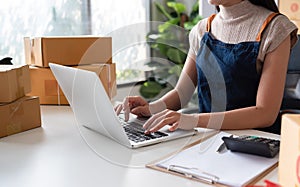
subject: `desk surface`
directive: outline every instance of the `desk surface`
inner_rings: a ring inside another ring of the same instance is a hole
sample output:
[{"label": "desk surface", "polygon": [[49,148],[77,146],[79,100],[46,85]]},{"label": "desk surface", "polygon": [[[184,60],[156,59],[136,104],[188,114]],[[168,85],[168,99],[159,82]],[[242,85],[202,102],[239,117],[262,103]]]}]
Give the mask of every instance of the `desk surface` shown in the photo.
[{"label": "desk surface", "polygon": [[[162,143],[137,149],[132,150],[118,144],[113,141],[87,129],[78,126],[71,110],[69,106],[42,106],[42,127],[0,139],[0,176],[1,186],[19,187],[26,186],[34,187],[39,186],[48,187],[46,186],[66,187],[70,186],[74,187],[79,186],[101,186],[136,187],[171,186],[175,187],[190,186],[210,186],[204,184],[150,169],[145,167],[145,164],[157,159],[201,138],[203,134]],[[240,134],[266,135],[273,138],[278,138],[278,135],[270,135],[259,131],[249,130],[245,131],[230,131],[231,133]],[[256,184],[264,184],[262,180],[267,179],[277,183],[277,168],[276,168]]]}]

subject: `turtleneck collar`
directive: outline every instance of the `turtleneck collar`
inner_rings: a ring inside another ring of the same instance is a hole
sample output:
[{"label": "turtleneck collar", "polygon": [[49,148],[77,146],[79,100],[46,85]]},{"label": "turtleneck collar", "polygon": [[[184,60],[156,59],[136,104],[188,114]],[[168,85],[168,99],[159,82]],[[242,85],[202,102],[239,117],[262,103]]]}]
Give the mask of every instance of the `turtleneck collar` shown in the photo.
[{"label": "turtleneck collar", "polygon": [[249,10],[250,9],[249,6],[255,6],[247,0],[244,0],[239,3],[228,7],[220,6],[220,10],[219,15],[224,19],[232,19],[240,17],[250,13]]}]

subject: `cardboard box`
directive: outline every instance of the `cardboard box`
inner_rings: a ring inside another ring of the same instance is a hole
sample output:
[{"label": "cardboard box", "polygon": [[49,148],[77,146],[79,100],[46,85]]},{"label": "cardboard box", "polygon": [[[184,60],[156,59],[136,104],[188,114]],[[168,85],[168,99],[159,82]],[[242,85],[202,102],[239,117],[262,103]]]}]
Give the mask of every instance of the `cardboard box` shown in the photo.
[{"label": "cardboard box", "polygon": [[300,114],[286,114],[282,116],[281,138],[279,158],[279,166],[278,170],[279,182],[283,187],[291,187],[300,186]]},{"label": "cardboard box", "polygon": [[112,37],[38,37],[31,39],[27,36],[24,41],[26,64],[33,65],[41,67],[49,67],[49,62],[65,65],[70,65],[72,66],[85,64],[108,63],[112,63]]},{"label": "cardboard box", "polygon": [[30,78],[29,69],[28,65],[0,65],[0,103],[6,103],[11,102],[20,98],[24,96],[31,91]]},{"label": "cardboard box", "polygon": [[41,116],[40,111],[39,98],[37,97],[31,97],[25,96],[13,102],[9,103],[4,103],[0,104],[0,137],[2,137],[10,135],[28,130],[33,128],[40,127],[41,125]]},{"label": "cardboard box", "polygon": [[279,11],[291,19],[296,20],[300,20],[300,0],[279,0]]},{"label": "cardboard box", "polygon": [[[34,67],[30,66],[30,71],[32,90],[28,95],[33,96],[35,95],[40,97],[40,104],[68,105],[69,104],[50,69],[51,68],[44,68]],[[76,68],[92,71],[98,74],[108,95],[112,99],[116,94],[116,70],[115,63],[110,64],[95,64],[91,65],[73,66]]]}]

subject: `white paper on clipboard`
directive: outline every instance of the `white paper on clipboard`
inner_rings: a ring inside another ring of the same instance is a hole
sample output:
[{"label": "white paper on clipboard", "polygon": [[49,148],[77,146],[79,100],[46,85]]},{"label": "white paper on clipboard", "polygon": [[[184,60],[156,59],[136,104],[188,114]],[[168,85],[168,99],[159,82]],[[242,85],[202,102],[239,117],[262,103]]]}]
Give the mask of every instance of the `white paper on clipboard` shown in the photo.
[{"label": "white paper on clipboard", "polygon": [[221,154],[216,152],[217,148],[223,143],[222,136],[229,136],[232,134],[221,132],[216,135],[200,143],[195,145],[167,158],[155,163],[155,166],[166,169],[167,170],[171,168],[171,171],[175,171],[180,174],[188,174],[185,176],[195,177],[201,179],[202,176],[206,180],[210,180],[214,183],[224,184],[230,186],[242,186],[248,183],[273,166],[278,163],[278,155],[273,158],[267,158],[259,156],[247,154],[228,151]]}]

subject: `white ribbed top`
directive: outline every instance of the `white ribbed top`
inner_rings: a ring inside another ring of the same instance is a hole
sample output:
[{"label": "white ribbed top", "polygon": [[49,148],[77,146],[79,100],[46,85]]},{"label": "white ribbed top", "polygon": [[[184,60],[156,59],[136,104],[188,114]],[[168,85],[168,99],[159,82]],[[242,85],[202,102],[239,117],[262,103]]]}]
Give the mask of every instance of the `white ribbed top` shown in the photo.
[{"label": "white ribbed top", "polygon": [[[211,32],[214,37],[219,40],[226,43],[231,43],[235,44],[240,42],[251,41],[255,41],[261,27],[264,22],[271,13],[272,12],[262,7],[254,5],[247,0],[244,1],[229,7],[220,6],[220,12],[216,16],[212,22],[211,28]],[[291,35],[291,48],[296,43],[297,39],[297,28],[286,16],[280,15],[275,17],[269,25],[265,30],[262,37],[260,50],[258,57],[258,70],[260,71],[266,54],[272,51],[277,48],[282,41],[289,35]],[[207,18],[202,20],[194,27],[190,33],[190,45],[189,56],[195,59],[199,48],[199,44],[203,35],[206,30]]]}]

